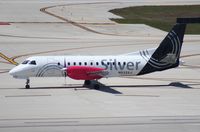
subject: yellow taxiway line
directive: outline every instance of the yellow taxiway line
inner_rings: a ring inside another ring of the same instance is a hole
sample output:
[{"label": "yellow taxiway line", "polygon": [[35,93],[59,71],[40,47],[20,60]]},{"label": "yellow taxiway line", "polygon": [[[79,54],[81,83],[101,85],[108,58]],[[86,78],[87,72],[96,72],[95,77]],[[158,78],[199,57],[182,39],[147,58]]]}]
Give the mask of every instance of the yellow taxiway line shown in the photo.
[{"label": "yellow taxiway line", "polygon": [[2,53],[0,53],[0,57],[4,59],[10,63],[14,65],[18,65],[18,63],[13,60],[13,59],[8,57]]}]

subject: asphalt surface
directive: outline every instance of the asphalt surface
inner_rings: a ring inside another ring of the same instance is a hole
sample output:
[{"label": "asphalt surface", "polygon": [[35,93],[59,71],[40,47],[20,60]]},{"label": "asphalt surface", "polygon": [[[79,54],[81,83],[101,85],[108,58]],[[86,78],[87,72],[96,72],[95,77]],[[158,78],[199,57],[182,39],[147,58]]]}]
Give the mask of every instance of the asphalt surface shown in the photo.
[{"label": "asphalt surface", "polygon": [[135,131],[142,132],[146,131],[159,132],[198,132],[200,129],[200,69],[200,63],[199,59],[200,51],[200,35],[186,35],[181,54],[181,59],[185,63],[178,68],[136,77],[131,77],[100,79],[101,86],[100,90],[95,90],[88,88],[82,86],[83,81],[77,81],[67,78],[31,78],[31,89],[24,89],[25,80],[18,80],[11,77],[8,73],[9,70],[29,56],[40,55],[101,55],[122,54],[144,49],[157,47],[167,33],[163,31],[141,24],[134,25],[128,24],[117,24],[109,20],[109,18],[119,17],[107,12],[110,9],[129,6],[148,5],[163,5],[167,4],[171,5],[184,4],[200,4],[200,1],[179,0],[161,1],[154,0],[150,1],[141,0],[139,1],[122,1],[117,0],[102,2],[103,1],[84,0],[80,1],[62,0],[57,1],[51,0],[46,1],[38,0],[32,0],[28,1],[22,0],[0,0],[0,87],[0,131],[7,132],[13,131],[17,132],[30,131],[90,131]]}]

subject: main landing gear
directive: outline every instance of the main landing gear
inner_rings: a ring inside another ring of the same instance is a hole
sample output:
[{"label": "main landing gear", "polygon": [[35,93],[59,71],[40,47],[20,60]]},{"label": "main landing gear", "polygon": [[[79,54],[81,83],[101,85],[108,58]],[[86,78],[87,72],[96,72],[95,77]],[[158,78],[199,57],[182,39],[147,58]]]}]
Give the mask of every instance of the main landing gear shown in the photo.
[{"label": "main landing gear", "polygon": [[99,90],[100,89],[100,85],[98,84],[94,84],[94,89]]},{"label": "main landing gear", "polygon": [[27,79],[26,82],[25,88],[28,89],[30,88],[30,84],[29,86],[30,82],[30,79]]},{"label": "main landing gear", "polygon": [[84,82],[84,86],[89,86],[91,84],[91,80],[85,80]]},{"label": "main landing gear", "polygon": [[[101,89],[100,88],[100,85],[99,85],[97,80],[96,79],[97,82],[91,87],[97,90]],[[84,86],[86,86],[86,87],[91,85],[92,83],[92,81],[90,80],[85,80],[84,82]]]}]

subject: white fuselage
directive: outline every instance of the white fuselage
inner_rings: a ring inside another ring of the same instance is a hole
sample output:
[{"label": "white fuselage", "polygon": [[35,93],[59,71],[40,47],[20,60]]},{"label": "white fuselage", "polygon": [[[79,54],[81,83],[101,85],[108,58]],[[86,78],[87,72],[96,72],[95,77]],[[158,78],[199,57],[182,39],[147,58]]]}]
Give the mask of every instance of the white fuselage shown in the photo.
[{"label": "white fuselage", "polygon": [[102,68],[109,72],[108,73],[105,77],[109,77],[128,76],[133,76],[138,74],[145,65],[147,62],[146,60],[142,58],[143,57],[138,54],[133,54],[135,55],[126,55],[106,56],[41,56],[31,57],[25,60],[28,62],[25,62],[19,65],[10,71],[10,74],[14,76],[16,78],[21,78],[25,79],[31,77],[63,77],[65,74],[62,69],[71,66],[89,66],[93,67]]}]

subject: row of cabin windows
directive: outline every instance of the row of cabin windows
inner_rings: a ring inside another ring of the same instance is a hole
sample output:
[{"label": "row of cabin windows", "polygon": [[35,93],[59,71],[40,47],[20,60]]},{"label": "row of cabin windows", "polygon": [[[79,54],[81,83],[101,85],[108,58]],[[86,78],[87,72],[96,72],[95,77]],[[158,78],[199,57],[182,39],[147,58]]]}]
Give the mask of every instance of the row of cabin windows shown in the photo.
[{"label": "row of cabin windows", "polygon": [[[82,63],[82,62],[77,63],[75,62],[72,63],[68,62],[68,66],[72,65],[70,64],[77,65],[75,64],[82,65],[83,64],[84,65],[88,65],[88,64],[87,62]],[[91,62],[89,63],[91,65],[95,64],[94,62]],[[110,65],[111,62],[107,62],[107,65]],[[103,65],[106,63],[102,62],[100,63]],[[114,65],[117,63],[113,62],[111,63]],[[121,62],[118,62],[118,65],[121,65]],[[123,65],[126,65],[126,62],[123,62]],[[96,64],[97,65],[99,65],[99,62],[96,62]],[[57,64],[60,65],[60,63]]]}]

